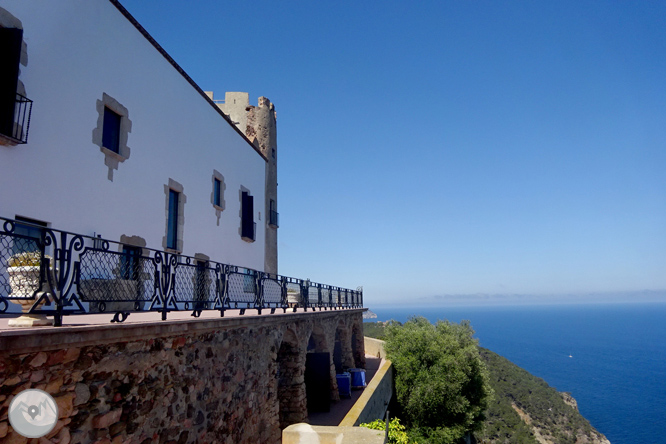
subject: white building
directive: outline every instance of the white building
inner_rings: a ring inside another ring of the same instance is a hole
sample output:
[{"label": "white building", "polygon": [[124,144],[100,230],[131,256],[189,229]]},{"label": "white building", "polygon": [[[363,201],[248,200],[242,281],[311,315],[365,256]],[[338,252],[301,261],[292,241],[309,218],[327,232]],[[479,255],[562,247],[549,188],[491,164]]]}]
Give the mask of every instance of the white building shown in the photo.
[{"label": "white building", "polygon": [[[2,0],[0,10],[0,216],[21,219],[85,235],[95,234],[114,241],[190,255],[203,254],[214,260],[273,273],[277,273],[277,198],[275,120],[273,105],[263,97],[256,108],[243,104],[245,128],[238,129],[227,115],[195,83],[116,0],[56,1]],[[33,101],[29,122],[26,118],[30,106],[21,96]]]}]

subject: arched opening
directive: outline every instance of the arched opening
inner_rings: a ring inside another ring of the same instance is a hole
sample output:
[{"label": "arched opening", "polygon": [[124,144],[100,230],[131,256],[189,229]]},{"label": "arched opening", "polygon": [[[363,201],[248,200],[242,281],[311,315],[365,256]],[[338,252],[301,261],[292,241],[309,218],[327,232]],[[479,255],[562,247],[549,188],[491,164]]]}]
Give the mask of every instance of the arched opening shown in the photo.
[{"label": "arched opening", "polygon": [[353,357],[355,368],[365,368],[365,360],[364,341],[364,337],[362,327],[359,323],[354,323],[352,327],[352,336],[351,340]]},{"label": "arched opening", "polygon": [[339,329],[337,329],[335,335],[335,340],[333,356],[333,361],[336,373],[342,373],[343,371],[342,350],[341,333]]},{"label": "arched opening", "polygon": [[335,368],[337,373],[340,373],[350,368],[354,368],[354,360],[352,355],[351,340],[351,333],[341,320],[337,327],[335,335],[335,341],[333,357]]},{"label": "arched opening", "polygon": [[285,333],[277,355],[277,371],[278,387],[277,392],[279,404],[279,418],[280,428],[283,429],[292,424],[307,421],[306,390],[304,381],[305,353],[301,353],[296,334],[291,330],[287,330]]},{"label": "arched opening", "polygon": [[331,369],[331,356],[327,346],[325,334],[319,328],[315,328],[309,338],[308,342],[305,367],[305,380],[307,399],[307,407],[308,413],[329,411],[332,392]]}]

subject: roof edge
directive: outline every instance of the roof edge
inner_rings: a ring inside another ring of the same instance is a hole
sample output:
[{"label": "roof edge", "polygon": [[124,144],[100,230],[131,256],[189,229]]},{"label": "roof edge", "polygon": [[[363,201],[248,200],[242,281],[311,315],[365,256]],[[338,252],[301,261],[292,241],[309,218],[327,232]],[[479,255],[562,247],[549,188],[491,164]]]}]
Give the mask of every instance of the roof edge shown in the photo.
[{"label": "roof edge", "polygon": [[185,71],[130,13],[118,0],[109,0],[121,13],[153,46],[184,78],[224,119],[266,162],[268,159],[231,120],[205,93],[202,89]]}]

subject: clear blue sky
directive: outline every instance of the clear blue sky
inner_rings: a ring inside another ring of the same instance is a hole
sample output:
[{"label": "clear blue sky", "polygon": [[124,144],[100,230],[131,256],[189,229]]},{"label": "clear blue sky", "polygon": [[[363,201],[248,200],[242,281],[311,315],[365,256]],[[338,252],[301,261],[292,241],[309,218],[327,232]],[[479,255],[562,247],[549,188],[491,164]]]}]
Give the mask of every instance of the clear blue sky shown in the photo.
[{"label": "clear blue sky", "polygon": [[545,294],[666,289],[666,2],[656,1],[522,1],[326,2],[121,0],[123,4],[200,86],[222,99],[225,91],[249,91],[252,104],[263,94],[276,104],[278,115],[279,195],[279,266],[281,274],[347,287],[364,286],[367,306],[386,301],[448,294],[493,293]]}]

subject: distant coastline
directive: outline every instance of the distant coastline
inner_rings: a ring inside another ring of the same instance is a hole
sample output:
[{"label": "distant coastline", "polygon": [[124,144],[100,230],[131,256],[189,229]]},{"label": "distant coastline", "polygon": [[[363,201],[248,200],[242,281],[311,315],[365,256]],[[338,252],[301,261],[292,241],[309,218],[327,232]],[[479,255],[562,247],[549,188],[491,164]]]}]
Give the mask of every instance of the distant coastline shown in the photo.
[{"label": "distant coastline", "polygon": [[[490,306],[541,305],[563,304],[567,305],[582,304],[646,303],[666,303],[666,290],[640,290],[642,291],[619,292],[596,292],[561,294],[491,294],[487,293],[465,294],[450,294],[415,297],[410,299],[410,306],[414,307],[425,306]],[[382,306],[404,305],[404,301],[398,301],[384,300],[376,304],[369,300],[367,305]]]}]

